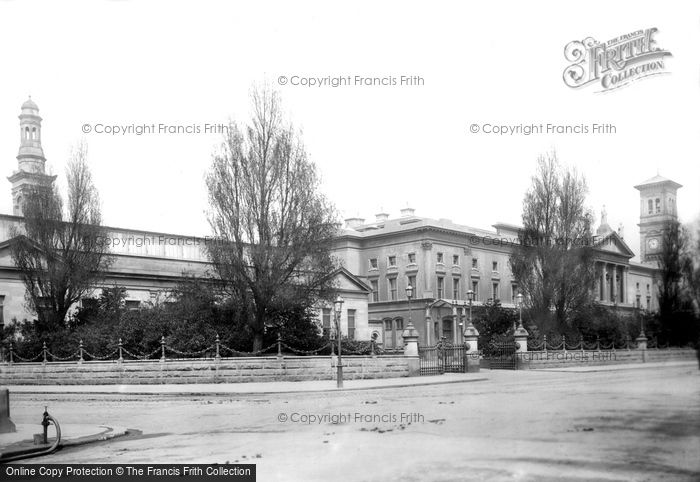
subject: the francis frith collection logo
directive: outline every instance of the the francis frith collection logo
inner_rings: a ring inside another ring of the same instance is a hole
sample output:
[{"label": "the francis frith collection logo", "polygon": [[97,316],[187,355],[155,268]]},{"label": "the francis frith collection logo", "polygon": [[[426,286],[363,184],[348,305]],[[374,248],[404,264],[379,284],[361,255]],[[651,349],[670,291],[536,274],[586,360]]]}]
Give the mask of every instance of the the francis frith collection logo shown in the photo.
[{"label": "the francis frith collection logo", "polygon": [[594,85],[599,87],[598,92],[605,92],[620,88],[638,80],[652,76],[667,73],[665,63],[665,56],[671,56],[670,52],[658,47],[654,38],[657,28],[648,28],[619,36],[605,42],[600,42],[590,37],[580,41],[572,41],[567,44],[564,50],[565,59],[572,63],[565,68],[562,78],[568,87],[578,88]]}]

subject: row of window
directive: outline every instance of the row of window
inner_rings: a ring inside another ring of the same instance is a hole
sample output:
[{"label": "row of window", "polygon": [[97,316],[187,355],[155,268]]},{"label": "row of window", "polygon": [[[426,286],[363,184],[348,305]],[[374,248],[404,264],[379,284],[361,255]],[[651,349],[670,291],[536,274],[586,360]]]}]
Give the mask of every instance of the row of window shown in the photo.
[{"label": "row of window", "polygon": [[[351,340],[355,339],[356,321],[356,309],[347,309],[347,337]],[[328,308],[323,308],[322,311],[322,327],[324,335],[328,336],[331,332],[332,309]]]},{"label": "row of window", "polygon": [[[388,288],[388,301],[395,301],[406,298],[400,297],[397,289],[397,278],[387,278]],[[460,286],[461,282],[460,278],[452,278],[451,292],[452,294],[451,299],[459,300],[465,298],[466,293],[462,293]],[[437,289],[436,298],[441,299],[446,299],[445,284],[445,278],[438,275],[436,287]],[[380,302],[379,285],[379,280],[375,279],[369,281],[372,289],[371,296],[371,302]],[[500,282],[492,282],[491,299],[496,300],[501,299],[500,294]],[[474,293],[474,301],[480,301],[479,290],[479,280],[471,280],[471,289]],[[417,296],[416,287],[416,276],[407,276],[407,283],[414,288],[414,296]],[[511,301],[515,302],[518,290],[516,284],[511,284]]]},{"label": "row of window", "polygon": [[[378,270],[378,258],[369,258],[369,266],[370,270]],[[397,266],[397,255],[390,255],[387,259],[388,266],[393,267]],[[414,252],[408,253],[408,264],[416,264],[416,256]],[[438,251],[436,260],[438,264],[444,264],[444,253]],[[460,261],[460,255],[452,255],[453,265],[459,265]],[[475,269],[479,268],[478,258],[474,257],[473,256],[471,266]],[[492,261],[492,271],[498,271],[498,261]]]}]

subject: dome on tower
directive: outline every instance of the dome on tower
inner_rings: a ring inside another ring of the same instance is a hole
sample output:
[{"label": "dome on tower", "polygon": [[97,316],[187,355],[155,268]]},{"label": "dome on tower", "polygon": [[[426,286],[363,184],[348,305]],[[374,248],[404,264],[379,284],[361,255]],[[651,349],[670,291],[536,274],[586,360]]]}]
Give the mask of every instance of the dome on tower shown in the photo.
[{"label": "dome on tower", "polygon": [[31,96],[29,96],[28,100],[23,103],[21,107],[22,110],[28,109],[29,110],[34,110],[38,111],[39,109],[37,105],[31,98]]},{"label": "dome on tower", "polygon": [[602,237],[612,232],[612,228],[609,225],[607,219],[607,213],[605,205],[604,205],[601,211],[601,219],[600,226],[597,228],[596,233],[598,236]]}]

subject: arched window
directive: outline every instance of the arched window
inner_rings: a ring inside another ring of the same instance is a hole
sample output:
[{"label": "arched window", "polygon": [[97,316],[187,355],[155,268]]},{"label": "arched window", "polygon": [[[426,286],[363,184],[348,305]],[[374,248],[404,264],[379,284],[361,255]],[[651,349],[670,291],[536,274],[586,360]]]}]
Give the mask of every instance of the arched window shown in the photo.
[{"label": "arched window", "polygon": [[28,140],[30,137],[30,132],[29,127],[25,127],[24,138]]},{"label": "arched window", "polygon": [[37,134],[37,130],[35,126],[32,130],[32,140],[37,140],[38,138]]}]

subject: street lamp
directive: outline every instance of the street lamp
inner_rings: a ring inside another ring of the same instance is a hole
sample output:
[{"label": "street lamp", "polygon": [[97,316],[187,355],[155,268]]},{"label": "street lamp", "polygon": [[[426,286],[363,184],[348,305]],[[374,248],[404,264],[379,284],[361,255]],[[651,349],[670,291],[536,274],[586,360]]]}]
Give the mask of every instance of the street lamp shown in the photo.
[{"label": "street lamp", "polygon": [[410,325],[412,321],[411,318],[411,300],[413,296],[413,286],[409,283],[407,287],[406,288],[406,295],[408,300],[409,318],[409,323]]},{"label": "street lamp", "polygon": [[468,327],[473,328],[472,319],[472,303],[474,299],[475,295],[474,291],[470,289],[470,290],[467,291],[467,299],[469,303],[469,314]]},{"label": "street lamp", "polygon": [[514,331],[516,329],[521,329],[523,328],[522,321],[522,313],[523,297],[522,293],[517,293],[519,294],[515,297],[517,298],[517,303],[519,307],[519,322],[517,328],[514,327]]},{"label": "street lamp", "polygon": [[338,352],[337,371],[337,388],[343,388],[342,356],[341,355],[341,332],[340,317],[342,310],[342,306],[344,302],[342,297],[338,296],[334,302],[335,322],[336,326],[337,348]]}]

